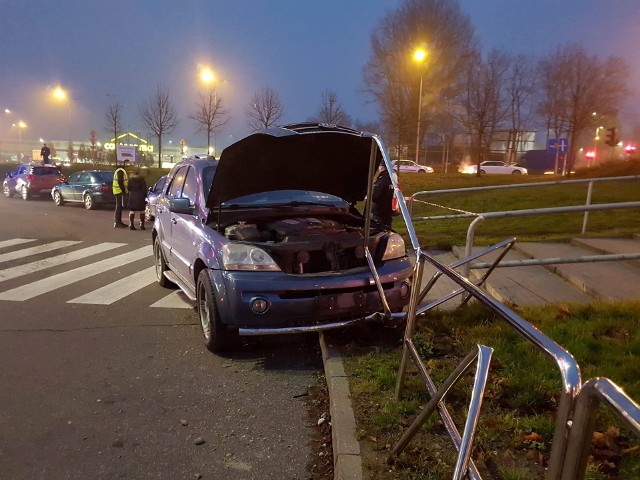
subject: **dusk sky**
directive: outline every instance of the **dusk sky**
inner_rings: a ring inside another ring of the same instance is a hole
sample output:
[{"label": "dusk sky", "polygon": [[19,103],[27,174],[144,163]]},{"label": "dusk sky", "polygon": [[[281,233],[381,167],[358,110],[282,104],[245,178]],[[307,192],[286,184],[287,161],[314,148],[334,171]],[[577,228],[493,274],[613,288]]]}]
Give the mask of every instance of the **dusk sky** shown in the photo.
[{"label": "dusk sky", "polygon": [[[10,124],[23,119],[29,126],[23,132],[23,140],[83,140],[89,144],[89,131],[96,130],[101,142],[109,140],[105,112],[108,95],[114,95],[124,107],[123,127],[146,137],[147,132],[140,119],[139,105],[155,92],[157,83],[168,89],[179,113],[180,125],[165,141],[185,138],[190,146],[206,145],[206,139],[187,116],[194,111],[198,92],[205,92],[197,77],[199,65],[211,66],[221,82],[218,90],[232,119],[216,137],[220,148],[250,133],[243,114],[255,92],[267,86],[277,90],[286,110],[282,123],[304,121],[319,111],[323,90],[333,90],[349,115],[355,120],[368,121],[377,119],[376,110],[363,92],[362,68],[370,57],[370,35],[381,19],[400,4],[400,0],[238,0],[220,1],[113,0],[108,2],[89,0],[0,0],[0,140],[15,139],[17,132]],[[632,70],[629,86],[633,92],[620,117],[629,130],[640,123],[640,0],[460,0],[461,9],[469,16],[481,45],[486,49],[495,47],[508,52],[545,55],[570,42],[580,43],[602,57],[617,53],[626,60]],[[49,93],[58,84],[67,89],[72,99],[68,105],[56,104]]]}]

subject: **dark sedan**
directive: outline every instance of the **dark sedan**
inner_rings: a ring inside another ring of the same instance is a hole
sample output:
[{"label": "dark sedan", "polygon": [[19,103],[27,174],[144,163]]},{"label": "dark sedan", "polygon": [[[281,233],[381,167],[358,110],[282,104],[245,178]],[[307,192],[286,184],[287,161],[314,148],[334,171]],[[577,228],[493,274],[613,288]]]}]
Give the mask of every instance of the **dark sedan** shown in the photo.
[{"label": "dark sedan", "polygon": [[83,171],[72,174],[67,181],[57,184],[51,191],[51,195],[56,205],[60,206],[67,202],[71,202],[82,203],[87,210],[91,210],[100,205],[115,203],[115,198],[112,191],[113,172],[109,171]]}]

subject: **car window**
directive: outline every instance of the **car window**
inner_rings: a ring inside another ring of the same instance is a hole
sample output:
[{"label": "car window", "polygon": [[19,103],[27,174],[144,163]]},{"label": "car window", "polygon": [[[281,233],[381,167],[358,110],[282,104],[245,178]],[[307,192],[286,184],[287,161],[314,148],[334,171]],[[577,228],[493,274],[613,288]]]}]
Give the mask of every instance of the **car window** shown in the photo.
[{"label": "car window", "polygon": [[91,179],[90,174],[85,172],[83,173],[81,173],[77,182],[83,184],[90,183]]},{"label": "car window", "polygon": [[26,172],[26,168],[27,167],[23,166],[21,167],[17,170],[17,174],[24,174]]},{"label": "car window", "polygon": [[111,172],[97,172],[93,174],[99,184],[100,183],[111,184],[113,180],[113,173]]},{"label": "car window", "polygon": [[195,168],[189,168],[187,173],[182,191],[182,198],[188,198],[190,201],[190,205],[195,205],[197,198],[197,181],[195,172]]},{"label": "car window", "polygon": [[162,191],[164,186],[165,186],[167,178],[166,176],[163,176],[161,179],[156,182],[152,189],[152,191],[157,193],[158,192]]},{"label": "car window", "polygon": [[174,175],[171,180],[171,184],[167,193],[168,198],[180,198],[188,166],[183,166],[178,169]]},{"label": "car window", "polygon": [[56,168],[40,167],[34,167],[32,171],[34,175],[57,175],[60,173]]},{"label": "car window", "polygon": [[78,183],[80,173],[74,173],[69,177],[68,182],[69,184],[73,184]]}]

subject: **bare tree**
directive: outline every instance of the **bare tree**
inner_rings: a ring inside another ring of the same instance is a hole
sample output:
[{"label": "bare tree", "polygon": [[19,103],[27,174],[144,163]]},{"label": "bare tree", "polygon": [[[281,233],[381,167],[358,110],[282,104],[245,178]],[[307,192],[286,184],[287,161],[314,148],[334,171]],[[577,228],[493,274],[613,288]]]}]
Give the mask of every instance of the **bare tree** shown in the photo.
[{"label": "bare tree", "polygon": [[339,100],[336,92],[327,89],[322,94],[322,103],[317,115],[313,120],[322,123],[341,125],[343,126],[350,127],[352,123],[351,118],[345,111]]},{"label": "bare tree", "polygon": [[[117,101],[116,97],[110,94],[107,94],[107,105],[105,114],[106,122],[105,126],[108,131],[113,134],[114,144],[117,144],[118,135],[122,132],[122,105]],[[117,157],[114,150],[115,163],[117,163]]]},{"label": "bare tree", "polygon": [[166,134],[171,134],[178,124],[177,112],[170,99],[169,90],[162,88],[158,83],[156,92],[151,98],[141,104],[139,109],[142,120],[147,127],[158,139],[158,165],[160,169],[162,165],[162,136]]},{"label": "bare tree", "polygon": [[535,95],[537,82],[536,71],[533,60],[525,55],[518,55],[509,59],[510,64],[506,80],[506,93],[508,105],[507,121],[509,130],[509,135],[507,141],[507,163],[514,163],[523,141],[523,135],[525,130],[532,127],[535,111]]},{"label": "bare tree", "polygon": [[[421,105],[421,123],[426,124],[426,120],[432,116],[457,94],[457,90],[474,47],[473,29],[468,16],[463,14],[458,4],[450,0],[404,0],[397,9],[381,20],[371,35],[372,55],[365,67],[363,73],[367,92],[380,109],[381,121],[389,137],[394,139],[398,146],[414,143],[418,118],[418,105]],[[411,60],[416,47],[422,47],[428,52],[424,64],[417,64]],[[421,79],[424,86],[421,99],[419,93]]]},{"label": "bare tree", "polygon": [[[601,61],[597,56],[588,54],[582,46],[571,44],[560,48],[553,54],[540,60],[538,66],[542,80],[542,96],[539,109],[547,116],[547,124],[554,128],[556,135],[566,132],[569,138],[568,168],[569,172],[575,161],[578,139],[583,132],[604,118],[614,123],[620,106],[626,95],[629,69],[626,63],[618,57],[610,57]],[[598,119],[594,118],[593,112],[598,113]]]},{"label": "bare tree", "polygon": [[283,105],[276,90],[266,86],[260,92],[256,92],[252,98],[250,106],[246,109],[245,114],[247,124],[255,131],[266,129],[273,126],[282,118],[284,110]]},{"label": "bare tree", "polygon": [[199,94],[200,101],[197,105],[195,113],[189,116],[197,125],[197,131],[207,135],[207,155],[210,155],[211,136],[218,128],[223,126],[229,121],[228,112],[222,107],[222,99],[217,94],[215,88],[211,88],[207,95]]},{"label": "bare tree", "polygon": [[480,164],[483,160],[486,153],[490,152],[490,148],[494,134],[499,124],[505,120],[507,110],[503,93],[509,64],[507,56],[503,53],[494,50],[489,53],[487,60],[483,61],[480,56],[468,67],[465,88],[459,99],[459,115],[458,119],[471,139],[472,152],[476,156],[477,166],[477,176],[481,175]]}]

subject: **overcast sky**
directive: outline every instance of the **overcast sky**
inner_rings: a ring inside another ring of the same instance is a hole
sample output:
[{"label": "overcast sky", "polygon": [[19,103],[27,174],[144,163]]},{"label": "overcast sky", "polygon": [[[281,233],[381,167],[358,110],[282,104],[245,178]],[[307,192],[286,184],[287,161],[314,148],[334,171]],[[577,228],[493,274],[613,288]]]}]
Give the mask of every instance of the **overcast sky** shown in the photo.
[{"label": "overcast sky", "polygon": [[[268,86],[278,91],[285,108],[284,122],[304,121],[319,110],[323,90],[334,90],[349,115],[355,120],[376,120],[376,109],[362,92],[362,68],[370,56],[369,36],[382,17],[399,5],[400,0],[203,0],[199,1],[137,0],[59,0],[0,0],[0,109],[10,108],[11,114],[0,113],[0,139],[14,138],[17,134],[10,124],[21,118],[30,126],[23,131],[23,139],[76,140],[88,140],[90,130],[96,130],[101,141],[107,140],[108,132],[105,117],[107,95],[114,95],[124,106],[123,127],[147,136],[139,114],[139,104],[150,97],[158,85],[168,88],[180,115],[180,125],[169,138],[176,142],[184,137],[190,145],[206,145],[206,140],[187,117],[194,109],[200,87],[197,76],[199,65],[210,65],[221,81],[218,91],[231,115],[231,121],[216,138],[222,147],[250,133],[243,113],[255,91]],[[483,48],[495,47],[510,52],[544,55],[569,42],[581,43],[602,57],[614,54],[624,57],[634,72],[629,86],[634,90],[622,116],[629,128],[640,123],[640,70],[638,48],[640,44],[640,0],[460,0],[461,8],[468,14]],[[51,88],[59,84],[70,92],[72,99],[69,105],[56,104],[50,97]]]}]

